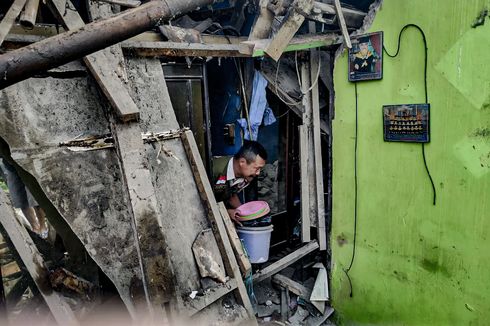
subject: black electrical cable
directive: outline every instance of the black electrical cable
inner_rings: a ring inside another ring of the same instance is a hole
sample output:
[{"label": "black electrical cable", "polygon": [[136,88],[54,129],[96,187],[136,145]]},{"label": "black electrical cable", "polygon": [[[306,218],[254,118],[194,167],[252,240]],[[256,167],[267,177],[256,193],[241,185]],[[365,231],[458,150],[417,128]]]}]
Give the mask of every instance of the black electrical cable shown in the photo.
[{"label": "black electrical cable", "polygon": [[[414,24],[406,24],[402,29],[399,34],[398,39],[398,43],[396,53],[392,55],[388,53],[385,46],[383,44],[383,50],[385,54],[392,58],[398,56],[400,50],[401,44],[401,37],[403,33],[407,28],[412,27],[417,29],[421,34],[423,39],[425,55],[424,60],[424,83],[425,99],[425,103],[428,104],[428,98],[427,75],[428,53],[427,43],[425,34],[422,29],[418,25]],[[433,205],[436,205],[436,195],[437,197],[435,185],[427,164],[425,153],[425,143],[421,143],[422,151],[422,155],[425,169],[430,180],[433,192]]]},{"label": "black electrical cable", "polygon": [[347,269],[344,269],[344,272],[348,279],[350,288],[350,297],[353,297],[353,291],[352,282],[348,273],[352,268],[355,257],[356,250],[357,228],[358,203],[358,177],[357,173],[358,141],[358,97],[357,82],[354,83],[355,93],[355,131],[354,162],[354,215],[354,223],[353,246],[351,260],[349,265]]},{"label": "black electrical cable", "polygon": [[[343,270],[348,280],[350,288],[350,297],[353,297],[353,288],[351,279],[349,274],[354,262],[356,251],[357,228],[358,206],[358,176],[357,172],[358,144],[358,95],[357,82],[354,83],[355,95],[355,138],[354,173],[354,223],[353,246],[351,260],[348,268],[344,269]],[[423,38],[425,55],[424,60],[424,81],[425,103],[428,103],[427,71],[428,55],[427,41],[423,30],[418,25],[412,24],[407,24],[401,30],[398,37],[398,43],[396,53],[393,55],[389,54],[383,44],[383,50],[385,54],[392,58],[396,57],[399,54],[401,42],[401,37],[404,30],[410,27],[413,27],[419,30]],[[436,191],[435,186],[426,161],[424,143],[422,143],[422,154],[425,168],[431,183],[433,192],[433,205],[436,205]]]}]

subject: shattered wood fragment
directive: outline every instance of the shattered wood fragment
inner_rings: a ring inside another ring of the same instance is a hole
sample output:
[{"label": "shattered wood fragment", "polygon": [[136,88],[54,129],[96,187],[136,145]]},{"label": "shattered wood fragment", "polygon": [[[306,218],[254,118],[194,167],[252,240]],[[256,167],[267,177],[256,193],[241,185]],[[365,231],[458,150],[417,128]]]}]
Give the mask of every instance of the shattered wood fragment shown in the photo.
[{"label": "shattered wood fragment", "polygon": [[281,274],[275,274],[272,278],[272,282],[275,284],[279,285],[279,286],[287,289],[291,292],[300,297],[301,297],[306,300],[309,300],[312,291],[301,284]]},{"label": "shattered wood fragment", "polygon": [[311,49],[310,52],[310,68],[309,66],[311,89],[311,103],[312,125],[314,153],[315,175],[317,214],[317,237],[319,244],[321,250],[326,250],[327,242],[326,237],[325,214],[325,202],[323,176],[323,164],[322,159],[320,115],[319,96],[318,84],[319,74],[321,68],[319,51],[316,49]]},{"label": "shattered wood fragment", "polygon": [[253,25],[251,32],[250,32],[248,40],[253,41],[251,40],[264,39],[269,38],[272,28],[272,24],[274,19],[274,15],[268,8],[269,0],[260,0],[259,4],[260,10],[259,14],[256,19]]},{"label": "shattered wood fragment", "polygon": [[92,298],[94,294],[95,288],[93,284],[84,279],[61,267],[60,267],[51,272],[50,270],[49,276],[49,280],[53,289],[59,292],[69,291],[74,292],[88,299]]},{"label": "shattered wood fragment", "polygon": [[71,308],[63,298],[57,292],[53,292],[48,279],[48,273],[46,269],[44,260],[27,231],[16,219],[14,211],[2,189],[0,192],[0,222],[8,234],[11,241],[36,285],[38,289],[58,324],[63,325],[79,325]]},{"label": "shattered wood fragment", "polygon": [[96,1],[109,3],[112,4],[119,5],[123,7],[131,8],[135,8],[140,6],[141,5],[141,1],[131,0],[96,0]]},{"label": "shattered wood fragment", "polygon": [[308,134],[308,128],[306,124],[304,124],[299,126],[299,136],[300,158],[301,187],[300,198],[301,196],[301,223],[302,229],[301,236],[302,242],[308,242],[311,240],[310,229],[310,199],[309,188],[308,163],[309,157]]},{"label": "shattered wood fragment", "polygon": [[37,12],[38,14],[39,2],[41,0],[27,0],[24,11],[21,15],[20,18],[20,24],[26,28],[31,29],[33,28],[36,22]]},{"label": "shattered wood fragment", "polygon": [[276,61],[278,61],[280,57],[297,31],[298,31],[305,19],[305,15],[310,13],[313,6],[313,0],[296,0],[285,17],[280,29],[267,46],[264,52]]},{"label": "shattered wood fragment", "polygon": [[337,13],[337,19],[339,23],[343,37],[343,41],[345,45],[348,49],[352,48],[352,46],[350,38],[345,21],[343,14],[341,5],[339,0],[334,0],[336,15]]},{"label": "shattered wood fragment", "polygon": [[216,301],[237,288],[238,284],[237,280],[232,278],[225,283],[204,291],[203,293],[199,293],[192,299],[189,295],[189,300],[187,301],[186,312],[187,316],[191,317],[199,312]]},{"label": "shattered wood fragment", "polygon": [[1,274],[4,279],[8,278],[12,278],[14,276],[18,276],[21,272],[21,270],[18,265],[15,261],[13,261],[9,263],[1,266]]},{"label": "shattered wood fragment", "polygon": [[308,180],[306,183],[308,186],[308,198],[302,198],[304,205],[309,209],[305,212],[310,220],[310,226],[314,227],[318,227],[318,219],[317,190],[316,183],[317,183],[316,174],[315,155],[313,128],[313,111],[311,79],[310,64],[309,62],[301,62],[299,69],[300,69],[301,79],[301,90],[303,94],[303,103],[305,110],[302,119],[303,124],[306,128],[307,133],[306,142],[307,149],[306,152],[308,156],[306,161],[307,165],[304,169],[308,171],[307,176]]},{"label": "shattered wood fragment", "polygon": [[[345,8],[340,8],[343,15],[347,25],[354,27],[360,27],[364,18],[366,15],[366,13],[361,11]],[[321,11],[322,13],[330,15],[336,15],[337,13],[336,9],[334,5],[318,1],[314,1],[314,10],[317,9]]]},{"label": "shattered wood fragment", "polygon": [[[75,139],[64,142],[59,143],[59,147],[66,147],[73,151],[85,151],[109,148],[114,148],[114,143],[115,141],[111,134],[106,134],[104,135],[94,135],[86,137],[81,138],[79,137]],[[181,134],[190,129],[186,128],[182,128],[182,129],[166,131],[164,132],[151,132],[141,133],[141,137],[144,143],[150,143],[167,140],[171,139],[180,138]]]},{"label": "shattered wood fragment", "polygon": [[150,132],[142,133],[142,139],[144,143],[149,143],[168,140],[171,139],[180,138],[183,133],[191,129],[187,128],[181,128],[183,129],[172,130],[161,132]]},{"label": "shattered wood fragment", "polygon": [[15,0],[3,18],[0,24],[0,45],[1,45],[15,22],[15,20],[19,15],[23,8],[26,2],[26,0]]},{"label": "shattered wood fragment", "polygon": [[246,277],[252,270],[250,261],[246,255],[244,251],[242,243],[230,218],[223,202],[218,203],[222,218],[224,222],[228,236],[230,240],[231,244],[239,265],[241,271],[243,276]]},{"label": "shattered wood fragment", "polygon": [[297,261],[320,247],[316,241],[312,241],[297,250],[259,271],[253,275],[253,282],[256,283],[260,282],[273,275]]},{"label": "shattered wood fragment", "polygon": [[160,31],[169,41],[174,42],[198,43],[201,43],[202,41],[200,32],[191,28],[184,28],[176,26],[168,25],[163,25],[158,27]]},{"label": "shattered wood fragment", "polygon": [[173,57],[248,57],[248,55],[239,52],[239,44],[218,44],[196,43],[161,42],[156,42],[134,41],[129,40],[121,43],[121,47],[129,54],[145,57],[162,57],[166,56]]},{"label": "shattered wood fragment", "polygon": [[85,151],[101,149],[108,148],[114,148],[114,139],[111,134],[106,134],[104,135],[96,136],[96,135],[83,138],[79,138],[64,142],[62,142],[58,145],[61,147],[66,147],[72,151]]},{"label": "shattered wood fragment", "polygon": [[[320,47],[326,47],[339,44],[338,36],[334,34],[325,34],[321,35],[303,35],[292,38],[282,50],[281,54],[285,52],[300,51]],[[240,53],[255,57],[264,56],[269,45],[274,39],[260,39],[262,40],[248,41],[241,42],[239,49]]]}]

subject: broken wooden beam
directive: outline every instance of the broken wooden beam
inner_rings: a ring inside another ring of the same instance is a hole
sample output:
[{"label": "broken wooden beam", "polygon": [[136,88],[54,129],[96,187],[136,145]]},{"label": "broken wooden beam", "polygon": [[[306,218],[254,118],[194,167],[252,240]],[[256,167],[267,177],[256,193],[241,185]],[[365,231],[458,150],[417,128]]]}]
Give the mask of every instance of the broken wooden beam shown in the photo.
[{"label": "broken wooden beam", "polygon": [[2,77],[0,84],[1,89],[39,73],[82,57],[127,39],[152,28],[166,19],[170,19],[179,13],[183,13],[206,6],[214,2],[214,0],[168,0],[164,1],[151,1],[136,8],[128,9],[120,14],[107,19],[91,23],[81,27],[4,54],[0,56],[0,73]]},{"label": "broken wooden beam", "polygon": [[0,191],[0,222],[8,234],[11,241],[40,292],[42,296],[58,324],[63,325],[79,325],[75,317],[74,313],[69,305],[58,292],[53,291],[49,285],[48,272],[46,269],[44,260],[24,226],[16,219],[14,211],[2,189]]},{"label": "broken wooden beam", "polygon": [[351,49],[352,45],[343,14],[341,5],[340,4],[340,0],[334,0],[336,15],[337,13],[337,19],[339,23],[343,37],[343,41],[345,46],[349,49]]},{"label": "broken wooden beam", "polygon": [[274,19],[274,15],[268,8],[269,0],[260,0],[259,4],[260,10],[259,8],[259,13],[252,27],[248,40],[266,39],[269,38],[272,28],[272,24]]},{"label": "broken wooden beam", "polygon": [[284,18],[284,20],[279,30],[266,47],[265,51],[270,57],[276,61],[278,61],[280,57],[294,36],[301,26],[305,19],[305,14],[309,13],[313,7],[313,0],[296,0],[293,4],[288,13]]},{"label": "broken wooden beam", "polygon": [[317,215],[317,237],[320,249],[321,250],[326,250],[327,243],[326,238],[325,215],[325,204],[322,155],[321,144],[320,108],[319,103],[319,94],[318,85],[319,73],[321,68],[319,51],[316,49],[310,49],[310,81],[311,94],[310,98],[311,102],[312,126],[314,153],[315,176]]},{"label": "broken wooden beam", "polygon": [[[355,27],[359,27],[362,23],[362,21],[366,15],[366,13],[361,11],[356,10],[342,7],[341,10],[347,25]],[[314,9],[317,9],[326,14],[331,15],[336,15],[337,13],[334,5],[318,1],[314,1]]]},{"label": "broken wooden beam", "polygon": [[[66,31],[62,26],[42,25],[37,25],[32,28],[33,29],[27,30],[19,24],[14,24],[6,38],[6,41],[9,40],[13,42],[17,42],[30,43],[29,40],[25,40],[20,36],[30,36],[32,37],[37,36],[36,40],[42,40],[49,37],[55,36]],[[248,37],[237,36],[206,34],[202,34],[201,36],[203,44],[239,44],[240,42],[247,41]],[[126,40],[129,41],[154,42],[164,42],[166,40],[160,32],[149,31],[145,31]]]},{"label": "broken wooden beam", "polygon": [[308,242],[311,240],[310,229],[310,199],[309,188],[308,163],[309,156],[308,133],[309,135],[307,124],[299,125],[299,138],[300,160],[301,189],[300,195],[301,209],[301,224],[302,228],[301,233],[301,238],[302,242]]},{"label": "broken wooden beam", "polygon": [[256,283],[260,282],[273,275],[297,261],[302,258],[306,255],[314,251],[320,247],[316,241],[312,241],[297,250],[259,271],[253,275],[253,282]]},{"label": "broken wooden beam", "polygon": [[141,1],[133,0],[97,0],[95,1],[103,2],[111,4],[119,5],[123,7],[131,8],[135,8],[141,5]]},{"label": "broken wooden beam", "polygon": [[[338,36],[334,34],[325,34],[321,35],[303,35],[292,38],[286,46],[281,53],[295,51],[307,50],[313,48],[322,47],[326,47],[334,45],[339,44]],[[264,56],[269,43],[271,42],[271,39],[260,39],[262,40],[247,41],[241,42],[239,49],[240,53],[245,54],[252,57],[257,57]]]},{"label": "broken wooden beam", "polygon": [[0,24],[0,45],[1,45],[15,22],[15,20],[19,15],[23,8],[26,2],[26,0],[15,0],[3,18]]},{"label": "broken wooden beam", "polygon": [[279,285],[281,287],[285,288],[296,295],[308,301],[309,301],[310,296],[312,291],[301,284],[283,275],[278,273],[279,274],[275,274],[272,278],[272,282],[275,284]]},{"label": "broken wooden beam", "polygon": [[228,236],[230,240],[233,250],[243,276],[246,277],[252,270],[250,261],[244,251],[243,245],[229,216],[225,206],[223,202],[218,203],[221,214],[221,216],[224,222]]},{"label": "broken wooden beam", "polygon": [[190,317],[194,315],[227,294],[237,289],[238,283],[236,279],[232,278],[223,284],[219,284],[215,287],[205,290],[203,294],[194,296],[196,297],[187,301],[186,310],[186,315]]},{"label": "broken wooden beam", "polygon": [[12,276],[18,276],[21,272],[21,270],[18,265],[15,261],[13,261],[9,263],[1,266],[1,273],[3,278],[12,278]]},{"label": "broken wooden beam", "polygon": [[25,27],[26,28],[31,29],[35,26],[39,5],[39,1],[41,0],[27,0],[24,11],[22,13],[19,20],[21,25]]},{"label": "broken wooden beam", "polygon": [[121,43],[121,47],[129,54],[145,57],[160,57],[164,56],[177,57],[246,57],[250,56],[239,52],[239,44],[217,44],[195,43],[163,42],[151,42],[133,41],[129,40]]}]

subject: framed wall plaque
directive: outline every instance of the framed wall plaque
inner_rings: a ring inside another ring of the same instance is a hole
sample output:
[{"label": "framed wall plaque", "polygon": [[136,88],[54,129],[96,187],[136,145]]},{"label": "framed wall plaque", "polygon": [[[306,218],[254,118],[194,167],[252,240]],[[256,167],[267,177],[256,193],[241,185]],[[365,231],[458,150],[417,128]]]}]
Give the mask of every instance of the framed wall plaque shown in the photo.
[{"label": "framed wall plaque", "polygon": [[426,143],[430,141],[430,104],[405,104],[403,105],[387,105],[383,106],[383,115],[384,137],[384,141],[405,142],[413,142]]}]

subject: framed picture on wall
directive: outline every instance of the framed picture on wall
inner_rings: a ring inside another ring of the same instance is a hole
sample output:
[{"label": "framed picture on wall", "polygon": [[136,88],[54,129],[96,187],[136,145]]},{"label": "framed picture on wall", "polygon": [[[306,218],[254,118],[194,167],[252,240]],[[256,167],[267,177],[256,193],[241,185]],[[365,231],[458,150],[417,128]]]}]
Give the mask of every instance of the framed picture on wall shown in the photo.
[{"label": "framed picture on wall", "polygon": [[405,104],[403,105],[387,105],[383,106],[383,114],[384,140],[394,142],[413,142],[426,143],[430,141],[430,126],[429,122],[430,112],[430,104]]},{"label": "framed picture on wall", "polygon": [[351,82],[367,80],[375,80],[382,79],[382,68],[383,46],[383,32],[376,32],[368,34],[360,35],[351,38],[352,47],[349,51],[349,62],[348,77]]}]

